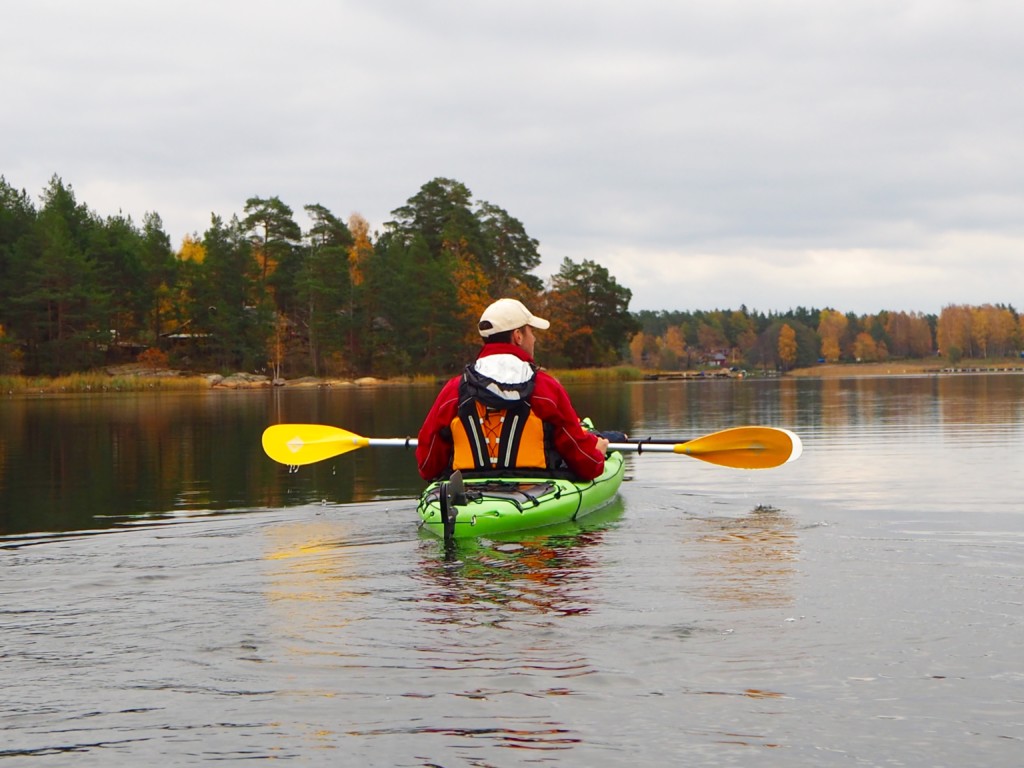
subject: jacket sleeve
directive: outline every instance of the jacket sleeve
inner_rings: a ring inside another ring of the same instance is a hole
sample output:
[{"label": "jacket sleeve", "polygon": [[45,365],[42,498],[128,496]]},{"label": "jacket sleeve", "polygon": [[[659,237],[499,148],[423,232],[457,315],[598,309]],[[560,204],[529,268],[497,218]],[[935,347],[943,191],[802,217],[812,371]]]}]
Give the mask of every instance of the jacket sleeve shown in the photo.
[{"label": "jacket sleeve", "polygon": [[424,480],[431,481],[448,472],[451,463],[453,448],[450,438],[445,434],[457,412],[458,390],[459,379],[456,377],[444,386],[436,399],[419,432],[417,441],[416,456],[419,473]]},{"label": "jacket sleeve", "polygon": [[597,447],[598,435],[584,430],[567,393],[560,383],[545,372],[538,372],[538,385],[531,400],[532,407],[540,418],[554,426],[552,438],[555,448],[573,473],[583,480],[592,480],[604,471],[605,456]]}]

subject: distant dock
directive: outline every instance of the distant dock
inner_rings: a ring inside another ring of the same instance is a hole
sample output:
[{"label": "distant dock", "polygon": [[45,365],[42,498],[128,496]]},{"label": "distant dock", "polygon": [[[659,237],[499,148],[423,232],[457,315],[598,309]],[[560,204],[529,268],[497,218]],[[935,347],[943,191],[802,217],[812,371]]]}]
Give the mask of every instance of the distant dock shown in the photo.
[{"label": "distant dock", "polygon": [[714,369],[712,370],[649,373],[644,375],[644,380],[649,381],[696,381],[710,379],[721,379],[744,378],[745,374],[743,371],[734,371],[727,369]]}]

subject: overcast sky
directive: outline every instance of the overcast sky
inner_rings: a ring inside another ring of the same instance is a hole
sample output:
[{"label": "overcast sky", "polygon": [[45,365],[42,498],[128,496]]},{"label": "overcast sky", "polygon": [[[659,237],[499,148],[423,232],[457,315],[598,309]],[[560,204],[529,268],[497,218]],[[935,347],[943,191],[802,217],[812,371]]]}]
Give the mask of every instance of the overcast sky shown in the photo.
[{"label": "overcast sky", "polygon": [[343,219],[359,211],[376,230],[428,180],[452,177],[519,220],[540,243],[543,279],[556,272],[563,258],[596,260],[634,294],[630,309],[785,309],[802,306],[870,313],[886,308],[938,313],[945,304],[1024,303],[1024,2],[990,0],[656,0],[606,1],[281,0],[5,0],[0,18],[0,174],[36,199],[54,173],[74,188],[78,200],[100,215],[159,213],[177,249],[185,233],[203,233],[213,212],[228,219],[252,196],[278,196],[300,215],[304,204],[321,203]]}]

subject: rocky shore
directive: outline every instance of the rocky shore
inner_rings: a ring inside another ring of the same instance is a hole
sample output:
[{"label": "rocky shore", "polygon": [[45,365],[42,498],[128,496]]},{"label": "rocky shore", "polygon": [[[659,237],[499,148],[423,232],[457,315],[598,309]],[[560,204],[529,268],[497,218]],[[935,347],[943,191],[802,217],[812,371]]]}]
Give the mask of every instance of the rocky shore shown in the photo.
[{"label": "rocky shore", "polygon": [[197,377],[205,379],[210,388],[231,389],[255,389],[275,387],[302,388],[318,388],[364,386],[376,386],[393,382],[373,377],[363,377],[352,379],[305,377],[289,380],[280,378],[274,379],[266,375],[242,372],[227,375],[215,374],[195,374],[183,371],[122,366],[116,369],[107,369],[107,373],[113,376],[133,376],[141,378]]},{"label": "rocky shore", "polygon": [[300,388],[321,388],[363,386],[373,386],[387,383],[389,381],[372,377],[363,377],[352,380],[348,379],[305,377],[289,380],[280,378],[274,379],[264,375],[238,372],[227,376],[216,374],[207,375],[211,388],[238,389],[247,389],[277,387]]}]

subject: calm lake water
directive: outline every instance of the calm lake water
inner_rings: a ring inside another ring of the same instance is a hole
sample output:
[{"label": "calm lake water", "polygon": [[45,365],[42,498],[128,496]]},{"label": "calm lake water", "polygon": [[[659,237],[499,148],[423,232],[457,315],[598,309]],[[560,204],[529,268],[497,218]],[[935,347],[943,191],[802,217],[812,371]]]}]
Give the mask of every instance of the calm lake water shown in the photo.
[{"label": "calm lake water", "polygon": [[0,654],[3,676],[0,758],[35,766],[188,765],[269,758],[307,765],[486,767],[551,765],[1020,766],[1024,758],[1024,374],[893,378],[676,382],[578,386],[570,390],[582,414],[636,436],[687,438],[746,422],[786,427],[802,436],[806,450],[800,461],[775,470],[740,472],[665,453],[631,456],[619,501],[582,523],[505,541],[468,541],[452,553],[417,528],[414,497],[421,487],[410,452],[373,447],[293,473],[263,457],[259,434],[271,422],[331,423],[374,438],[413,435],[435,392],[429,388],[44,397],[0,400]]}]

